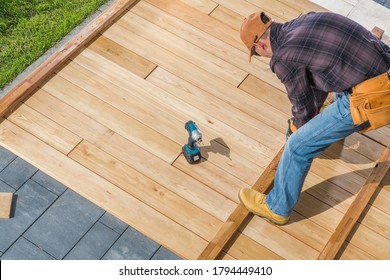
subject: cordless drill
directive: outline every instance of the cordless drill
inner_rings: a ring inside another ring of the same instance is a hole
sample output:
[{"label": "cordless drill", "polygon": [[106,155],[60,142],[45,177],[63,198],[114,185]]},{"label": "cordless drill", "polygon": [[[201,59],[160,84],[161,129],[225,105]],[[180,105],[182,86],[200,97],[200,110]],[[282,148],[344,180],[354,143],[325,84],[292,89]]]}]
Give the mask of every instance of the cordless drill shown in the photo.
[{"label": "cordless drill", "polygon": [[185,157],[190,164],[192,164],[200,161],[201,157],[200,151],[198,145],[197,146],[198,143],[202,144],[202,134],[200,130],[197,126],[196,123],[190,120],[190,121],[186,122],[185,127],[189,134],[188,140],[188,144],[186,144],[182,147],[182,151]]}]

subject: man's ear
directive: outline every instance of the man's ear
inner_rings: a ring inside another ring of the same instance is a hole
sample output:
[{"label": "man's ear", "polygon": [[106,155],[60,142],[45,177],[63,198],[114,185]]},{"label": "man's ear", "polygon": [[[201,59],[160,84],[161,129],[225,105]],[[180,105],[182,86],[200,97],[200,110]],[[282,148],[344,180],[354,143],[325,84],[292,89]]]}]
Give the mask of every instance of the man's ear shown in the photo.
[{"label": "man's ear", "polygon": [[260,17],[261,20],[263,24],[265,24],[269,22],[270,20],[271,19],[267,16],[266,16],[264,12],[261,12]]},{"label": "man's ear", "polygon": [[266,40],[262,38],[261,38],[257,41],[257,45],[262,49],[264,49],[266,45]]}]

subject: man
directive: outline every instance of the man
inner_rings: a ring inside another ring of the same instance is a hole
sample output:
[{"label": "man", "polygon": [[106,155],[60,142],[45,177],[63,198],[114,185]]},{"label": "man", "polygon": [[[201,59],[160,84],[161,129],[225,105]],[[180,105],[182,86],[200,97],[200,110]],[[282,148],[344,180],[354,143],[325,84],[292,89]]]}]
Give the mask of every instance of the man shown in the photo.
[{"label": "man", "polygon": [[[257,12],[246,18],[242,24],[240,35],[243,42],[249,51],[249,62],[254,54],[270,58],[270,66],[272,70],[286,87],[288,97],[292,105],[292,118],[288,120],[287,141],[276,172],[273,189],[266,195],[247,188],[242,189],[239,194],[240,199],[249,211],[276,224],[282,225],[287,223],[291,213],[298,201],[304,181],[314,158],[333,143],[342,139],[355,132],[363,129],[365,124],[355,126],[350,113],[349,93],[352,87],[366,80],[386,72],[390,67],[390,48],[359,24],[343,16],[332,13],[310,13],[283,24],[275,22],[264,13]],[[337,100],[320,113],[329,92],[337,92]]]}]

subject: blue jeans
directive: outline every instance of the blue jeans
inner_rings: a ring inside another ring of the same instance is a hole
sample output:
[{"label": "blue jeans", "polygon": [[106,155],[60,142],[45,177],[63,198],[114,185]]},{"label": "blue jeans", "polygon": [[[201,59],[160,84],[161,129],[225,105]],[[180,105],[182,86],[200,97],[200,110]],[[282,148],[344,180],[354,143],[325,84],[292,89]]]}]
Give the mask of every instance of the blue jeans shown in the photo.
[{"label": "blue jeans", "polygon": [[269,208],[275,213],[282,216],[289,216],[297,203],[302,189],[303,184],[311,166],[313,159],[327,148],[333,143],[343,139],[362,128],[354,126],[350,111],[349,93],[337,93],[338,98],[330,105],[318,115],[301,127],[294,133],[288,139],[283,153],[277,168],[274,182],[274,186],[266,198],[266,202]]}]

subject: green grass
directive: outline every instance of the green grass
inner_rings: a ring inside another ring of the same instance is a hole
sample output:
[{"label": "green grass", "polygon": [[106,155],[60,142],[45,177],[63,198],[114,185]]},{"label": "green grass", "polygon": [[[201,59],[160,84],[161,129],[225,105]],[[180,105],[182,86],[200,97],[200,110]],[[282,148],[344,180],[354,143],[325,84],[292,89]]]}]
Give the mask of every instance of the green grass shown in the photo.
[{"label": "green grass", "polygon": [[53,46],[86,18],[97,10],[100,6],[109,0],[0,0],[0,90],[38,58],[45,52]]}]

